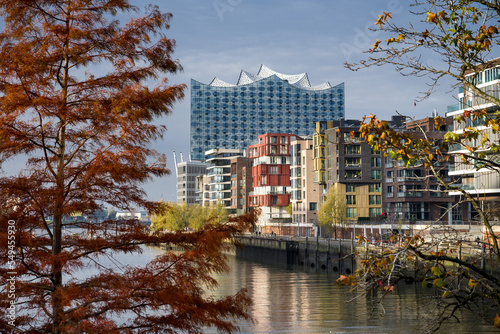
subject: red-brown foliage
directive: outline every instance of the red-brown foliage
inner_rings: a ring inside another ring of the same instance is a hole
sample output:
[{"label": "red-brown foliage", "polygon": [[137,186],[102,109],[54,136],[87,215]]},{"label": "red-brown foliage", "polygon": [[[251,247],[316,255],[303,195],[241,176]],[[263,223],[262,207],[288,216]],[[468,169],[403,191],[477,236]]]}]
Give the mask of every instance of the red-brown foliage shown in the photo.
[{"label": "red-brown foliage", "polygon": [[[165,127],[155,123],[158,118],[170,113],[174,103],[183,97],[184,85],[169,85],[163,75],[177,73],[182,67],[172,56],[175,43],[163,34],[172,15],[161,13],[156,7],[149,7],[144,15],[123,26],[112,18],[117,13],[137,10],[125,0],[0,0],[0,12],[6,25],[0,35],[0,164],[14,158],[26,159],[26,167],[16,175],[0,176],[0,308],[0,332],[16,332],[15,327],[29,333],[167,333],[182,330],[195,333],[203,326],[216,326],[221,331],[230,332],[235,329],[230,320],[236,317],[248,318],[247,307],[250,302],[244,292],[219,300],[207,296],[204,289],[216,284],[209,274],[227,270],[222,252],[234,234],[248,227],[256,217],[250,214],[226,225],[209,225],[195,233],[150,233],[150,229],[134,222],[119,223],[113,222],[84,226],[95,231],[91,239],[63,238],[64,218],[76,212],[88,213],[99,208],[102,202],[119,208],[142,207],[154,211],[155,204],[147,200],[140,185],[154,177],[168,174],[164,157],[148,147],[151,141],[162,138]],[[183,253],[167,252],[142,268],[129,268],[124,271],[103,270],[87,279],[70,278],[75,271],[85,270],[97,255],[139,252],[145,244],[159,245],[166,242],[185,249]],[[11,299],[17,301],[15,321],[8,317]],[[131,321],[117,321],[119,315],[125,313]],[[157,81],[156,87],[147,87],[146,81]],[[105,234],[105,230],[116,227],[118,232]],[[9,292],[15,292],[15,298],[9,298]],[[15,276],[15,286],[8,283]]]}]

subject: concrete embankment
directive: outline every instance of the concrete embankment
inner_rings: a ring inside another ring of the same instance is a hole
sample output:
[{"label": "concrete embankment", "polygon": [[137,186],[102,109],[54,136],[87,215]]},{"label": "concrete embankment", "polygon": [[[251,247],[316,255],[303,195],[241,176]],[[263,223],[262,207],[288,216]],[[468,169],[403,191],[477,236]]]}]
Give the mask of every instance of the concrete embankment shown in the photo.
[{"label": "concrete embankment", "polygon": [[335,272],[343,274],[349,274],[355,271],[355,245],[354,241],[348,240],[340,240],[313,238],[290,238],[247,236],[241,236],[236,239],[240,245],[235,248],[235,254],[239,258],[280,266],[295,267],[299,266],[309,271],[313,269],[317,271],[326,273]]}]

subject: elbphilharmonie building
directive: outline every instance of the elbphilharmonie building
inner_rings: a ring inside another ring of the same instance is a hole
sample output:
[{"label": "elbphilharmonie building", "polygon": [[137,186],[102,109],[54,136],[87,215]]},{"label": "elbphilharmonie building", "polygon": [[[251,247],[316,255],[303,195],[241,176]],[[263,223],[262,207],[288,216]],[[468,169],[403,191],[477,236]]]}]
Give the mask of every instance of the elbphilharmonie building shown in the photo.
[{"label": "elbphilharmonie building", "polygon": [[315,86],[311,86],[307,74],[289,75],[278,73],[261,64],[258,74],[252,75],[242,69],[237,84],[229,84],[215,77],[209,85],[191,79],[191,133],[190,144],[191,160],[205,160],[204,152],[213,149],[246,149],[257,140],[259,135],[266,133],[286,133],[304,136],[313,134],[315,130],[315,122],[340,119],[344,117],[345,108],[344,83],[333,86],[328,82]]}]

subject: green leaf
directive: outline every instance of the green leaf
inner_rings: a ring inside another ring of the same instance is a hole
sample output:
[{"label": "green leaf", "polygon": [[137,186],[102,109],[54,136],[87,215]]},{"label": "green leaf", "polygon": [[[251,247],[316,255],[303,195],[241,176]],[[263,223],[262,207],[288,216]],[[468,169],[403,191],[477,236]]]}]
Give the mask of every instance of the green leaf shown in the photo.
[{"label": "green leaf", "polygon": [[431,274],[432,272],[433,276],[438,278],[441,277],[441,270],[437,267],[432,267],[431,270]]},{"label": "green leaf", "polygon": [[438,278],[433,281],[433,286],[437,288],[440,288],[444,286],[444,281],[440,278]]}]

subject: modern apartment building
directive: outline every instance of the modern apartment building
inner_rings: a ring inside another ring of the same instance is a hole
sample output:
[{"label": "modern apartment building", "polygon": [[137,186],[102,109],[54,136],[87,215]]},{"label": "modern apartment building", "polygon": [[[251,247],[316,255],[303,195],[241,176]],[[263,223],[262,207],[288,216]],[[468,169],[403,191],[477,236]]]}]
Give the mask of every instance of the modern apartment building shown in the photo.
[{"label": "modern apartment building", "polygon": [[177,203],[180,204],[184,202],[189,205],[191,204],[195,204],[198,196],[197,197],[196,176],[202,175],[206,173],[207,164],[197,161],[183,161],[176,164],[177,173]]},{"label": "modern apartment building", "polygon": [[231,159],[230,163],[231,177],[231,205],[227,208],[231,214],[239,214],[246,213],[249,209],[248,197],[253,188],[252,185],[252,159],[245,157],[237,157]]},{"label": "modern apartment building", "polygon": [[[446,223],[461,222],[463,214],[461,205],[455,203],[456,199],[442,190],[435,175],[419,161],[411,166],[405,166],[402,160],[396,161],[386,156],[384,163],[385,212],[389,221],[395,221],[400,220],[405,222],[440,221]],[[434,116],[423,119],[406,122],[405,128],[399,130],[411,133],[417,138],[421,138],[425,135],[428,140],[433,141],[438,145],[443,139],[452,121],[451,119],[443,119],[446,124],[436,128]],[[455,183],[454,178],[448,175],[448,164],[443,162],[435,162],[433,166],[441,178],[448,183]]]},{"label": "modern apartment building", "polygon": [[357,120],[342,120],[338,121],[319,122],[316,125],[316,133],[313,144],[314,174],[314,182],[319,185],[321,193],[321,203],[328,192],[333,186],[346,197],[347,213],[347,218],[354,221],[363,220],[376,220],[382,215],[383,201],[382,177],[383,173],[382,159],[383,155],[378,151],[374,151],[361,137],[359,130],[361,122]]},{"label": "modern apartment building", "polygon": [[200,205],[206,207],[210,205],[210,191],[209,180],[208,175],[204,174],[205,175],[199,175],[195,177],[196,189],[196,199],[195,203]]},{"label": "modern apartment building", "polygon": [[193,160],[203,160],[205,151],[216,148],[221,149],[246,149],[257,140],[258,136],[265,133],[293,133],[300,136],[312,135],[314,131],[314,125],[316,121],[340,119],[344,116],[344,83],[333,86],[328,82],[315,86],[311,86],[307,74],[289,75],[278,73],[261,64],[258,74],[254,75],[242,70],[236,85],[230,84],[215,78],[207,85],[191,79],[191,127],[190,152]]},{"label": "modern apartment building", "polygon": [[260,229],[265,233],[290,234],[291,215],[285,210],[290,203],[290,179],[290,145],[291,141],[295,140],[296,136],[291,134],[269,133],[258,136],[258,144],[250,145],[248,149],[248,157],[252,159],[252,180],[253,190],[249,195],[249,206],[254,207],[259,207],[262,211],[259,220]]},{"label": "modern apartment building", "polygon": [[313,182],[315,173],[314,169],[313,150],[313,140],[311,136],[308,138],[297,138],[291,142],[291,192],[292,214],[292,235],[303,236],[315,236],[318,224],[318,210],[320,201],[321,189],[318,183]]},{"label": "modern apartment building", "polygon": [[240,156],[244,156],[245,151],[236,149],[212,149],[205,152],[206,163],[208,164],[207,170],[209,205],[214,206],[219,202],[221,202],[223,206],[227,207],[231,206],[231,159]]},{"label": "modern apartment building", "polygon": [[[449,171],[449,175],[461,177],[461,188],[478,199],[492,220],[500,218],[500,175],[498,170],[494,168],[484,168],[474,162],[465,162],[461,160],[460,153],[470,153],[465,146],[457,144],[449,150],[455,157],[453,169]],[[468,81],[474,83],[476,87],[497,99],[500,99],[500,57],[480,66],[478,72],[469,71],[467,75]],[[447,117],[453,117],[461,115],[467,110],[485,110],[488,114],[492,114],[500,109],[498,105],[489,101],[473,92],[471,89],[460,87],[458,95],[459,104],[448,107]],[[486,125],[484,117],[476,119],[469,119],[464,124],[455,120],[453,126],[453,132],[460,135],[470,127],[481,130],[481,136],[468,144],[473,147],[480,147],[482,139],[487,136],[490,141],[498,144],[500,140],[500,134]],[[500,161],[500,155],[490,151],[489,147],[485,146],[474,154],[487,152],[486,159],[493,161]],[[477,219],[470,207],[469,219]],[[455,192],[451,195],[459,195],[459,192]]]}]

